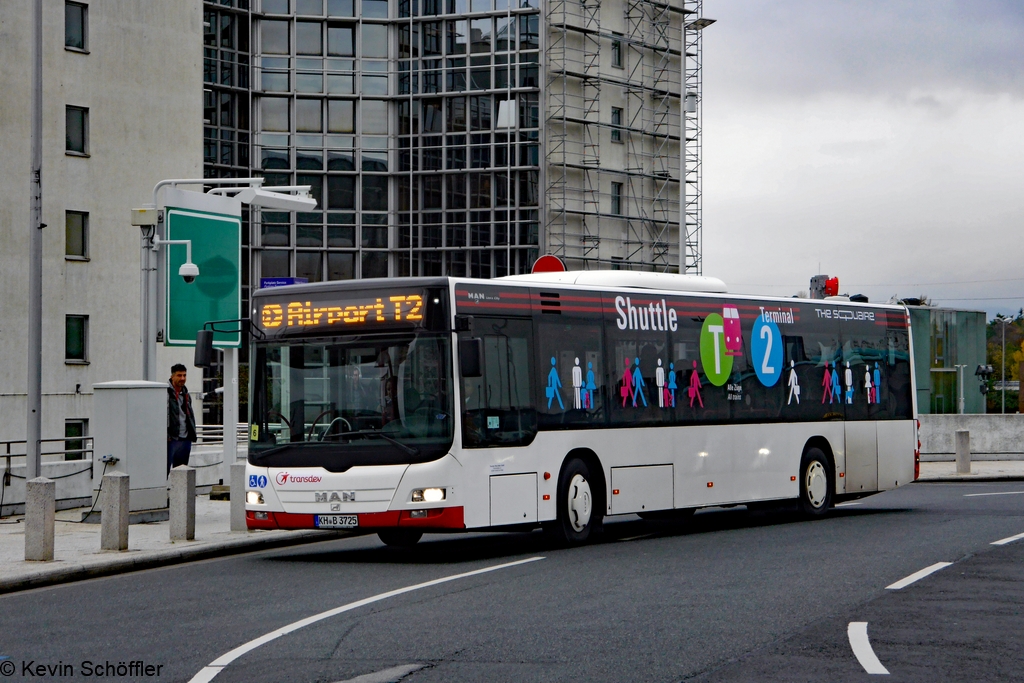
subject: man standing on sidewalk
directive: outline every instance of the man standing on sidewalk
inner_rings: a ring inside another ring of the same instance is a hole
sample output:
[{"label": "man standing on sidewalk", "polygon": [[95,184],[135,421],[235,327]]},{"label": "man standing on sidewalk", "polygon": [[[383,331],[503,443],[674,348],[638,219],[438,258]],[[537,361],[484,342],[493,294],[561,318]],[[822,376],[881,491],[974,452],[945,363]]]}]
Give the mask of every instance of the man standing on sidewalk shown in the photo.
[{"label": "man standing on sidewalk", "polygon": [[172,365],[168,389],[168,407],[167,430],[168,441],[167,452],[167,470],[180,465],[188,465],[192,442],[197,441],[195,419],[190,395],[185,385],[187,373],[186,367],[182,364]]}]

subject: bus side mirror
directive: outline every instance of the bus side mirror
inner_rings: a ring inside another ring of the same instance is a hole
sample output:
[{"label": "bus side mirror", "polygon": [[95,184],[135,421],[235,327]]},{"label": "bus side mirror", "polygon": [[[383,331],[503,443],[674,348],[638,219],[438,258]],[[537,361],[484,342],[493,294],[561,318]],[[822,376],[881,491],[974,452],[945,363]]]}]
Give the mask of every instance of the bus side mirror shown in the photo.
[{"label": "bus side mirror", "polygon": [[213,338],[214,332],[211,330],[204,329],[197,331],[194,359],[194,367],[210,367],[213,363],[214,359]]},{"label": "bus side mirror", "polygon": [[478,338],[460,339],[459,342],[460,369],[462,377],[467,378],[482,377],[482,364],[483,348],[482,339]]}]

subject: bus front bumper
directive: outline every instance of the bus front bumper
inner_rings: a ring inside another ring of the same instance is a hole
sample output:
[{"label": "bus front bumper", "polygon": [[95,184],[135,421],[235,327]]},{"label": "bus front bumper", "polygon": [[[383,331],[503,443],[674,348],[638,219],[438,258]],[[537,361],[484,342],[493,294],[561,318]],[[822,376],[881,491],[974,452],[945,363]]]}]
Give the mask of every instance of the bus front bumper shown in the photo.
[{"label": "bus front bumper", "polygon": [[[348,528],[349,530],[395,528],[419,528],[425,530],[442,530],[465,529],[463,506],[435,508],[421,510],[399,510],[371,513],[358,513],[345,516],[358,518],[358,524]],[[310,529],[325,528],[318,525],[318,518],[332,516],[325,515],[246,510],[246,521],[248,529]]]}]

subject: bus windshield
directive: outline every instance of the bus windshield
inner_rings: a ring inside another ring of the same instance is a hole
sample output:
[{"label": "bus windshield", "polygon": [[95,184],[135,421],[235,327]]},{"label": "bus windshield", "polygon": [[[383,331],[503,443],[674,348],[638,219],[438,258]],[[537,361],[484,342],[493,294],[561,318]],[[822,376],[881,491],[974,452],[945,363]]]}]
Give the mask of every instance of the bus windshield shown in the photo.
[{"label": "bus windshield", "polygon": [[252,419],[249,450],[251,463],[274,467],[321,466],[332,471],[342,471],[354,465],[393,464],[428,461],[442,456],[450,449],[453,437],[450,342],[446,335],[409,333],[401,335],[375,335],[336,339],[296,340],[255,345],[254,349]]}]

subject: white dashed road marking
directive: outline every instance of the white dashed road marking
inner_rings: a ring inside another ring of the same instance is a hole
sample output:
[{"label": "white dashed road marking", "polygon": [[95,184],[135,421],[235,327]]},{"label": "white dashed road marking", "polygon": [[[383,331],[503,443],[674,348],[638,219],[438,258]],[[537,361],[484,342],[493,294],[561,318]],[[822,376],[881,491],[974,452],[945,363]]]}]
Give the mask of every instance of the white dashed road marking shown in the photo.
[{"label": "white dashed road marking", "polygon": [[410,674],[427,667],[427,664],[408,664],[393,667],[383,670],[358,676],[338,683],[396,683]]},{"label": "white dashed road marking", "polygon": [[964,497],[971,497],[992,496],[1007,495],[1024,494],[1024,491],[1010,491],[1006,492],[994,492],[984,493],[964,494]]},{"label": "white dashed road marking", "polygon": [[923,578],[952,564],[951,562],[938,562],[908,576],[886,587],[887,590],[899,590]]},{"label": "white dashed road marking", "polygon": [[850,622],[848,626],[848,638],[852,649],[859,662],[868,674],[888,675],[889,671],[883,666],[875,654],[870,644],[867,633],[867,622]]},{"label": "white dashed road marking", "polygon": [[849,502],[839,503],[834,506],[836,507],[843,507],[860,505],[863,504],[859,501],[851,501]]},{"label": "white dashed road marking", "polygon": [[1018,540],[1024,539],[1024,532],[1007,538],[1001,539],[997,541],[991,543],[991,545],[1005,545],[1014,542]]},{"label": "white dashed road marking", "polygon": [[333,616],[386,599],[421,589],[453,581],[545,559],[539,556],[513,562],[496,565],[472,571],[444,577],[386,592],[344,605],[289,624],[250,641],[232,650],[213,661],[194,676],[188,683],[207,683],[219,674],[222,669],[241,656],[257,648],[282,636]]}]

